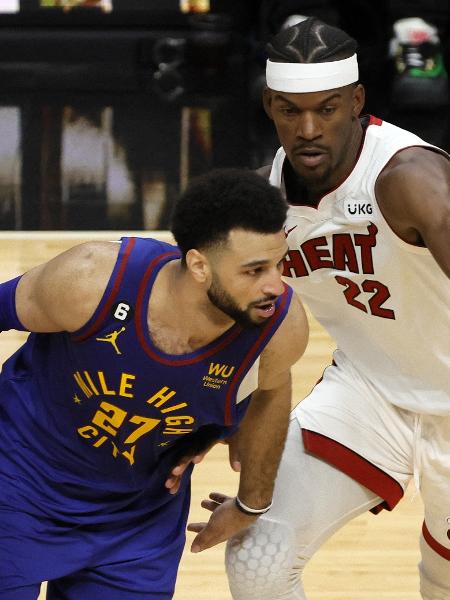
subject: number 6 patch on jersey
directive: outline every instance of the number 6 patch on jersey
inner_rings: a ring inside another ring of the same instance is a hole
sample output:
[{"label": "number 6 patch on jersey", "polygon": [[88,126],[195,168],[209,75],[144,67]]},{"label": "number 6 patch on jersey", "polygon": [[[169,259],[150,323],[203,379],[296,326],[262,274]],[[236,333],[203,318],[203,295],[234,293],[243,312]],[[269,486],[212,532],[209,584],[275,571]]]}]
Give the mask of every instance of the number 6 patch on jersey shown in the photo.
[{"label": "number 6 patch on jersey", "polygon": [[118,301],[112,308],[111,312],[113,317],[118,320],[122,322],[127,322],[133,317],[134,311],[133,307],[129,303],[122,301]]}]

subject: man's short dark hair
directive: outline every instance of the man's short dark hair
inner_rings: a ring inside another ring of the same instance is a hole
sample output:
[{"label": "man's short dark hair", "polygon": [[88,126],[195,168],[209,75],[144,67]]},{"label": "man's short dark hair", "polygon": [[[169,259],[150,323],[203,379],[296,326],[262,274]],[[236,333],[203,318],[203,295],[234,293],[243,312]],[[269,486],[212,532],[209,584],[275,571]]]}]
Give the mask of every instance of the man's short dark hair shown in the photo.
[{"label": "man's short dark hair", "polygon": [[327,24],[316,18],[312,17],[297,24],[282,30],[266,45],[267,57],[273,62],[318,63],[344,59],[350,57],[357,51],[358,45],[356,41],[341,29]]},{"label": "man's short dark hair", "polygon": [[261,233],[275,233],[282,229],[286,217],[287,205],[278,188],[271,185],[261,176],[249,170],[229,168],[227,169],[216,169],[193,179],[179,199],[174,208],[171,230],[184,257],[190,249],[205,249],[226,241],[231,230],[238,229]]}]

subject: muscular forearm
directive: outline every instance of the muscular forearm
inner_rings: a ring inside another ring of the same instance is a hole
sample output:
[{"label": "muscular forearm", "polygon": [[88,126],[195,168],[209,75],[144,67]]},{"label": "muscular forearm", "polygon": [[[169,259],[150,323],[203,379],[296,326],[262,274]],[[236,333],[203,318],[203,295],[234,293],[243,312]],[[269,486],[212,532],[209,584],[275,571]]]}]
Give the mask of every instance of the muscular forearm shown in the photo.
[{"label": "muscular forearm", "polygon": [[[241,474],[238,495],[240,500],[250,509],[266,508],[271,503],[274,483],[286,436],[290,410],[291,388],[290,379],[273,390],[259,391],[254,393],[250,406],[238,431],[236,439],[241,460]],[[231,538],[251,525],[256,519],[258,515],[247,514],[236,506],[236,500],[219,493],[212,493],[207,500],[202,501],[202,507],[212,511],[212,515],[208,523],[189,523],[188,530],[198,533],[192,544],[192,552],[198,552]]]},{"label": "muscular forearm", "polygon": [[284,445],[288,425],[291,406],[291,382],[289,377],[282,385],[273,390],[260,390],[255,393],[239,432],[238,445],[241,464],[241,472],[238,495],[245,504],[253,508],[261,508],[270,504],[272,497],[274,482]]}]

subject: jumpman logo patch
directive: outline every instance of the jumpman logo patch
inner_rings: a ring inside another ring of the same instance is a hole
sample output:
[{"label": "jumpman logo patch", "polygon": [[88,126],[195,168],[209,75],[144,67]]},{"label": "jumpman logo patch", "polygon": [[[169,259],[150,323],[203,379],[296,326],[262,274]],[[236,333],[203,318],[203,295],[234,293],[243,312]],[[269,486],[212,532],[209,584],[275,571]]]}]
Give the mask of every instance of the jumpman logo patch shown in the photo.
[{"label": "jumpman logo patch", "polygon": [[118,349],[117,340],[118,336],[124,331],[125,331],[125,327],[123,327],[118,330],[116,330],[106,335],[102,338],[96,338],[96,341],[104,342],[108,342],[111,343],[116,353],[120,355],[122,354],[119,348]]}]

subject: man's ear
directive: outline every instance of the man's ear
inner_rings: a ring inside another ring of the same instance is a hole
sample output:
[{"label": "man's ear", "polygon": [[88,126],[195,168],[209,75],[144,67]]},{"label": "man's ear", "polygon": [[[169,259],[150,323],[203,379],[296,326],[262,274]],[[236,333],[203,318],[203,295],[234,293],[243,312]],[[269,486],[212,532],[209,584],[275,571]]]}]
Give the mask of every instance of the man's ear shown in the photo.
[{"label": "man's ear", "polygon": [[210,269],[210,265],[206,255],[202,253],[195,249],[190,249],[186,255],[186,264],[187,268],[192,275],[195,280],[199,283],[205,283],[209,279],[211,270]]},{"label": "man's ear", "polygon": [[273,120],[271,107],[272,105],[272,93],[270,89],[266,87],[265,87],[263,91],[262,102],[263,100],[263,106],[266,113],[268,117],[272,120]]},{"label": "man's ear", "polygon": [[353,90],[352,99],[352,116],[358,119],[364,107],[365,101],[365,89],[362,84],[358,84]]}]

